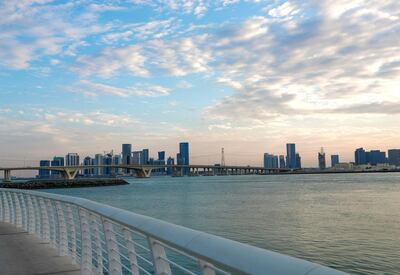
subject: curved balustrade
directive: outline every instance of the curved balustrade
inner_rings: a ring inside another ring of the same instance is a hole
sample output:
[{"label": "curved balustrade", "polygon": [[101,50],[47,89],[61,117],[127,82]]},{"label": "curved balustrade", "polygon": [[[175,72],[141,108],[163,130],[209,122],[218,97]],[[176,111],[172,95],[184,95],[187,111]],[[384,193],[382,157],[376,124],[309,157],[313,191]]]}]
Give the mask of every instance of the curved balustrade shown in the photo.
[{"label": "curved balustrade", "polygon": [[48,242],[63,256],[69,255],[75,264],[80,264],[82,274],[201,274],[207,275],[222,274],[308,274],[343,274],[343,273],[323,266],[229,240],[162,221],[81,198],[31,191],[8,189],[0,189],[0,221],[8,222],[22,228]]}]

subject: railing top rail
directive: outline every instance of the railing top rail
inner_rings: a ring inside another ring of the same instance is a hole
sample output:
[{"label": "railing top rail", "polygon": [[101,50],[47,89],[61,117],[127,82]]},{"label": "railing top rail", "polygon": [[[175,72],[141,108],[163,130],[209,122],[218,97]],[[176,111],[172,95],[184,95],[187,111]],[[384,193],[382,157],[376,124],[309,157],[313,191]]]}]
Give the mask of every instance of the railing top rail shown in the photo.
[{"label": "railing top rail", "polygon": [[101,216],[102,217],[158,240],[174,248],[220,267],[236,274],[272,274],[276,275],[283,274],[309,275],[318,274],[330,275],[337,274],[345,274],[336,270],[303,260],[284,255],[213,235],[138,214],[82,198],[42,192],[13,189],[0,188],[0,191],[23,193],[75,205]]}]

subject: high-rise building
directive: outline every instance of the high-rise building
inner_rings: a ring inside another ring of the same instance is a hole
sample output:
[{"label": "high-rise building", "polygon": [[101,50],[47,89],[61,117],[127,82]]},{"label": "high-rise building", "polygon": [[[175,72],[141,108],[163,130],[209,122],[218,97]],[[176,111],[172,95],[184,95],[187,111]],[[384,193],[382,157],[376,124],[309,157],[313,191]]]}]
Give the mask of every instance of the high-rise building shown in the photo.
[{"label": "high-rise building", "polygon": [[271,169],[278,168],[278,156],[272,155],[274,154],[264,153],[264,168]]},{"label": "high-rise building", "polygon": [[280,155],[279,158],[279,168],[286,168],[285,157],[284,155]]},{"label": "high-rise building", "polygon": [[296,148],[295,144],[291,143],[290,143],[286,145],[287,154],[286,159],[286,164],[287,168],[293,169],[297,168],[296,161]]},{"label": "high-rise building", "polygon": [[322,147],[321,150],[318,154],[318,159],[319,169],[326,169],[326,162],[325,153]]},{"label": "high-rise building", "polygon": [[[132,145],[130,144],[122,144],[122,164],[125,165],[130,165],[131,163],[132,149]],[[129,169],[124,169],[124,173],[128,173],[130,172]]]},{"label": "high-rise building", "polygon": [[366,163],[370,164],[371,165],[383,164],[388,163],[386,156],[386,152],[382,152],[379,150],[372,150],[368,152],[366,152]]},{"label": "high-rise building", "polygon": [[295,168],[301,169],[302,167],[301,162],[301,158],[299,154],[297,152],[296,155],[296,167]]},{"label": "high-rise building", "polygon": [[[157,164],[161,165],[165,165],[165,151],[161,151],[159,152],[158,153],[158,157]],[[164,174],[165,172],[165,168],[160,168],[156,169],[158,173]]]},{"label": "high-rise building", "polygon": [[137,164],[137,165],[141,164],[142,158],[142,151],[136,151],[132,152],[132,164]]},{"label": "high-rise building", "polygon": [[[55,156],[51,162],[51,166],[64,166],[64,157],[59,157]],[[59,177],[61,176],[61,172],[59,171],[52,170],[51,172],[51,176],[54,177]]]},{"label": "high-rise building", "polygon": [[[103,165],[103,155],[101,154],[96,154],[94,160],[94,165]],[[95,168],[94,169],[94,175],[98,176],[103,175],[103,168],[101,167],[97,167]]]},{"label": "high-rise building", "polygon": [[66,166],[79,166],[80,162],[79,161],[79,155],[76,153],[68,153],[65,158]]},{"label": "high-rise building", "polygon": [[162,151],[158,152],[158,160],[163,161],[165,160],[165,151]]},{"label": "high-rise building", "polygon": [[339,155],[331,155],[331,167],[335,167],[336,164],[339,164],[340,160],[339,159]]},{"label": "high-rise building", "polygon": [[[181,142],[179,145],[179,152],[182,165],[189,165],[189,143],[187,142]],[[183,175],[189,175],[189,168],[184,168],[183,171]]]},{"label": "high-rise building", "polygon": [[144,149],[142,150],[141,159],[141,165],[145,165],[149,164],[149,149]]},{"label": "high-rise building", "polygon": [[[115,155],[113,155],[113,157],[112,164],[115,165],[121,165],[122,163],[122,159],[121,155],[117,154]],[[121,168],[113,168],[112,170],[112,174],[117,175],[121,173]]]},{"label": "high-rise building", "polygon": [[355,164],[358,165],[363,165],[367,164],[366,153],[364,149],[363,148],[359,148],[355,150]]},{"label": "high-rise building", "polygon": [[400,149],[392,149],[388,150],[388,161],[390,165],[400,166]]},{"label": "high-rise building", "polygon": [[[94,164],[94,163],[93,159],[89,156],[88,156],[84,158],[83,163],[84,166],[90,166]],[[83,174],[86,176],[92,176],[94,173],[94,168],[86,168],[83,170]]]},{"label": "high-rise building", "polygon": [[[50,170],[40,169],[39,172],[39,178],[49,178],[50,176]],[[51,163],[50,160],[40,160],[40,167],[49,167]]]},{"label": "high-rise building", "polygon": [[[169,157],[167,160],[167,165],[173,165],[175,164],[174,159],[175,158]],[[172,175],[174,172],[174,168],[170,167],[168,167],[167,170],[167,175]]]},{"label": "high-rise building", "polygon": [[[106,154],[103,156],[103,160],[102,164],[105,165],[112,165],[113,158],[112,154],[108,153],[110,154]],[[112,168],[110,167],[104,167],[103,170],[103,174],[107,176],[110,176],[112,171]]]}]

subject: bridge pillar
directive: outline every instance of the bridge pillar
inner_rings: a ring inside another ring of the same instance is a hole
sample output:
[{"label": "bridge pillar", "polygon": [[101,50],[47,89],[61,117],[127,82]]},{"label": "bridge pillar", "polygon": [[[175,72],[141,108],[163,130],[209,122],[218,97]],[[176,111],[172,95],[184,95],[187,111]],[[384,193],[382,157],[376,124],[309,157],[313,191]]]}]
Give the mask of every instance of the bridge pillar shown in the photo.
[{"label": "bridge pillar", "polygon": [[149,178],[151,176],[152,168],[146,168],[148,169],[142,168],[140,169],[136,169],[136,174],[138,178]]},{"label": "bridge pillar", "polygon": [[6,170],[8,169],[4,170],[4,177],[3,182],[11,182],[11,170]]},{"label": "bridge pillar", "polygon": [[61,175],[62,175],[64,179],[71,180],[75,179],[75,178],[78,173],[79,169],[77,168],[66,168],[62,170],[61,171]]}]

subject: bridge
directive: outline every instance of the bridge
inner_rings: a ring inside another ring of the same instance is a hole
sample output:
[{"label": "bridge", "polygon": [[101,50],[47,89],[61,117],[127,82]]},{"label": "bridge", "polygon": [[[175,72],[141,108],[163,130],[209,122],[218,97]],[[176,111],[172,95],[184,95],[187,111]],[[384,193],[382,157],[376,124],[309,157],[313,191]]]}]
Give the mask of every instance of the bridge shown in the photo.
[{"label": "bridge", "polygon": [[[208,275],[252,274],[257,275],[340,275],[345,273],[313,263],[187,228],[85,199],[42,192],[0,188],[0,257],[1,275],[18,274],[70,274],[97,275],[106,274],[110,275],[125,274],[169,275],[173,274]],[[18,245],[20,249],[16,250],[12,244]],[[40,253],[28,255],[30,251]]]},{"label": "bridge", "polygon": [[79,172],[86,169],[104,168],[115,169],[123,169],[126,171],[134,171],[137,177],[142,178],[150,177],[153,170],[158,169],[173,169],[175,175],[183,175],[183,171],[187,170],[190,175],[197,175],[201,174],[206,175],[213,175],[217,174],[222,175],[233,175],[256,174],[263,175],[265,174],[290,172],[290,169],[282,168],[270,168],[246,166],[227,166],[205,165],[83,165],[79,166],[39,166],[17,167],[10,167],[4,168],[0,167],[0,171],[4,171],[4,176],[3,181],[7,182],[11,181],[11,171],[32,170],[42,170],[59,171],[62,177],[69,180],[75,179]]}]

